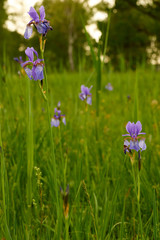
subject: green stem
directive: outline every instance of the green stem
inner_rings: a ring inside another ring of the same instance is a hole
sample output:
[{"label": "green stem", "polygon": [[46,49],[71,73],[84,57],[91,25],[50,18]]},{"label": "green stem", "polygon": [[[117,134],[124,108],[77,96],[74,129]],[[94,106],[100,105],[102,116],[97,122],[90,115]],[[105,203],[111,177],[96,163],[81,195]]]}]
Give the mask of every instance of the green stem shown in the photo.
[{"label": "green stem", "polygon": [[38,85],[40,89],[42,95],[45,101],[47,101],[47,97],[46,96],[40,83],[40,81],[38,81]]},{"label": "green stem", "polygon": [[[33,129],[32,108],[31,104],[30,87],[30,80],[26,79],[27,81],[27,116],[27,202],[28,206],[31,206],[32,200],[32,180],[33,164],[34,166],[33,159]],[[30,220],[30,217],[29,218]]]},{"label": "green stem", "polygon": [[[58,194],[57,177],[56,165],[55,156],[55,148],[53,140],[53,136],[51,124],[50,112],[49,103],[48,98],[49,100],[48,93],[48,85],[46,69],[44,66],[44,79],[46,95],[47,96],[45,100],[46,100],[47,114],[48,123],[49,127],[49,131],[51,151],[51,157],[52,161],[51,163],[53,167],[53,181],[55,188],[56,205],[57,213],[57,218],[59,215],[59,207]],[[40,40],[40,44],[41,56],[43,60],[44,58],[44,53],[45,39],[43,43],[42,39],[42,35]]]},{"label": "green stem", "polygon": [[62,168],[64,180],[64,189],[66,186],[66,165],[65,160],[63,155],[62,140],[61,132],[61,128],[59,125],[58,129],[59,127],[59,135],[60,147],[60,151],[62,164],[63,170]]},{"label": "green stem", "polygon": [[67,237],[69,237],[69,233],[68,229],[69,231],[68,219],[65,219],[65,240],[66,240],[70,239]]},{"label": "green stem", "polygon": [[137,200],[138,212],[139,220],[141,235],[141,239],[145,239],[143,237],[143,229],[141,216],[140,203],[140,181],[139,172],[138,170],[138,174],[137,178],[138,180],[136,183],[135,173],[134,166],[132,163],[132,173],[134,185],[136,198]]}]

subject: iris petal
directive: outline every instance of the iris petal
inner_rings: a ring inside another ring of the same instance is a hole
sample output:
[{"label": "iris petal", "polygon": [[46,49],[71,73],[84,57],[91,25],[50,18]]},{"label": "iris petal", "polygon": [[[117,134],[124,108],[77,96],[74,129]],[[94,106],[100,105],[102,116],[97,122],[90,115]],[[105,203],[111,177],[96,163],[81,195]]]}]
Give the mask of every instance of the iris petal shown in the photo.
[{"label": "iris petal", "polygon": [[127,133],[128,132],[131,136],[132,130],[132,123],[129,121],[126,126]]},{"label": "iris petal", "polygon": [[28,13],[32,19],[36,22],[39,21],[39,16],[36,11],[33,7],[30,7],[30,9]]},{"label": "iris petal", "polygon": [[32,26],[27,25],[26,28],[24,35],[25,40],[26,39],[29,39],[31,37],[33,30]]},{"label": "iris petal", "polygon": [[135,128],[136,132],[136,136],[137,135],[142,131],[142,125],[140,121],[137,121],[135,127],[136,125],[136,130]]},{"label": "iris petal", "polygon": [[51,121],[51,127],[54,127],[52,126],[58,127],[60,123],[61,122],[57,119],[52,118]]},{"label": "iris petal", "polygon": [[45,11],[44,6],[41,6],[39,9],[41,21],[43,21],[45,17]]},{"label": "iris petal", "polygon": [[87,104],[92,105],[92,97],[88,96],[87,99]]},{"label": "iris petal", "polygon": [[34,80],[42,80],[44,78],[43,73],[43,66],[39,65],[37,66],[33,66],[32,71],[32,75]]},{"label": "iris petal", "polygon": [[28,68],[24,68],[24,69],[30,80],[32,79],[32,70]]}]

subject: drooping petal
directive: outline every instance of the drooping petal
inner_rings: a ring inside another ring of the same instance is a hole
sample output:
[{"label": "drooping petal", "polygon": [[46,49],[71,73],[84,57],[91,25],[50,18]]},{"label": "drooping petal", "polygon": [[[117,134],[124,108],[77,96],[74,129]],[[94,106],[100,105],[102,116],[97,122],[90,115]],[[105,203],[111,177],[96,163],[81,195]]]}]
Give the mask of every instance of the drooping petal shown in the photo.
[{"label": "drooping petal", "polygon": [[40,16],[41,21],[43,21],[45,17],[45,11],[44,6],[42,6],[39,8]]},{"label": "drooping petal", "polygon": [[32,79],[32,70],[26,67],[25,69],[24,67],[24,69],[30,80]]},{"label": "drooping petal", "polygon": [[39,20],[39,16],[36,11],[33,7],[30,7],[30,9],[28,13],[32,19],[36,22],[40,21]]},{"label": "drooping petal", "polygon": [[64,117],[63,116],[62,121],[64,124],[65,126],[66,124],[66,118]]},{"label": "drooping petal", "polygon": [[89,96],[87,98],[87,104],[92,105],[92,98],[93,97]]},{"label": "drooping petal", "polygon": [[131,143],[127,140],[125,140],[124,143],[124,145],[128,147],[130,144]]},{"label": "drooping petal", "polygon": [[32,26],[28,25],[27,24],[26,29],[24,35],[25,40],[26,39],[29,39],[31,37],[33,30]]},{"label": "drooping petal", "polygon": [[135,125],[135,134],[137,135],[141,132],[142,128],[142,125],[140,121],[137,121]]},{"label": "drooping petal", "polygon": [[51,127],[54,127],[52,126],[58,127],[60,123],[61,122],[57,119],[52,118],[51,121]]},{"label": "drooping petal", "polygon": [[38,66],[33,66],[32,71],[32,75],[34,80],[42,80],[44,78],[43,71],[43,66],[41,65],[36,65]]},{"label": "drooping petal", "polygon": [[139,142],[139,146],[141,150],[141,151],[146,150],[146,145],[145,140],[140,140]]},{"label": "drooping petal", "polygon": [[86,95],[84,93],[80,93],[79,96],[79,98],[83,101],[86,99]]},{"label": "drooping petal", "polygon": [[140,150],[139,143],[138,141],[130,141],[130,147],[128,148],[136,150],[138,152]]}]

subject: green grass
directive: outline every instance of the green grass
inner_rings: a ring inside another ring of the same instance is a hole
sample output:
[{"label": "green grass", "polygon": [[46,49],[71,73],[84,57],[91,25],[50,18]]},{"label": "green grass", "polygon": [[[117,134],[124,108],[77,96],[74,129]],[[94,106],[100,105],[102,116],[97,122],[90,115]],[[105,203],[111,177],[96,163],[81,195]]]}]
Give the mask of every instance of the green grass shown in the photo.
[{"label": "green grass", "polygon": [[[160,177],[160,138],[159,134],[160,120],[160,97],[159,93],[160,85],[160,73],[153,70],[139,68],[137,72],[115,73],[111,71],[102,74],[98,114],[98,120],[96,110],[96,84],[97,78],[96,74],[82,72],[70,74],[66,72],[60,74],[56,73],[48,76],[50,118],[54,113],[54,109],[59,101],[61,101],[61,110],[66,116],[67,126],[61,124],[61,128],[52,128],[53,143],[51,143],[50,131],[48,123],[47,105],[41,94],[37,82],[30,81],[26,78],[20,78],[11,72],[7,72],[5,79],[0,78],[0,123],[1,127],[0,142],[1,147],[0,156],[1,161],[0,182],[0,239],[70,239],[74,240],[91,239],[107,240],[112,239],[154,239],[160,239],[159,205],[160,193],[159,181]],[[142,153],[142,168],[140,174],[141,187],[140,208],[143,236],[141,236],[139,213],[132,174],[132,167],[129,157],[123,153],[123,139],[122,134],[126,133],[125,126],[128,121],[135,121],[135,117],[141,121],[146,137],[147,150]],[[79,99],[80,88],[81,84],[93,87],[91,91],[93,95],[93,103],[86,111],[84,102]],[[65,219],[63,213],[63,202],[60,190],[60,186],[65,190],[69,183],[69,220]],[[115,89],[111,92],[105,90],[106,83],[110,81]],[[96,135],[95,121],[98,121],[98,139]],[[56,180],[55,177],[55,164],[56,164]],[[131,100],[127,99],[128,94]],[[98,153],[101,148],[101,154]]]}]

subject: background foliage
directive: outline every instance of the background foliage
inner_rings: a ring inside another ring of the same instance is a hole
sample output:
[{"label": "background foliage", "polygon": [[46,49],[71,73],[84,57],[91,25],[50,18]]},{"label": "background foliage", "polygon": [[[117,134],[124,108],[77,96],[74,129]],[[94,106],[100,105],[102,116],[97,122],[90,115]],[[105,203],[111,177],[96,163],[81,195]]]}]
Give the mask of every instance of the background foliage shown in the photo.
[{"label": "background foliage", "polygon": [[[80,62],[86,68],[91,68],[91,55],[86,48],[87,43],[84,31],[84,26],[93,22],[92,18],[95,11],[99,10],[111,15],[111,22],[109,34],[109,38],[107,56],[114,68],[118,70],[119,64],[123,64],[125,68],[135,68],[138,63],[146,62],[147,63],[154,59],[154,63],[158,63],[160,44],[160,16],[159,18],[160,6],[159,1],[153,1],[142,5],[140,1],[134,0],[129,0],[125,1],[121,0],[116,0],[114,6],[111,8],[109,4],[102,1],[97,5],[91,8],[88,4],[87,0],[82,1],[76,0],[67,0],[63,1],[53,0],[44,0],[43,4],[46,10],[46,14],[54,30],[51,34],[47,36],[47,41],[46,58],[52,68],[53,67],[60,70],[64,67],[69,70],[77,70]],[[13,34],[3,27],[7,16],[6,10],[2,7],[1,10],[1,17],[0,26],[1,30],[0,49],[2,55],[4,49],[10,59],[18,55],[17,49],[25,49],[27,46],[27,41],[24,40],[22,36],[15,32]],[[103,49],[103,46],[106,33],[106,29],[108,18],[106,20],[97,22],[97,25],[102,34],[100,41]],[[32,38],[31,45],[37,46],[36,35]],[[92,40],[94,45],[96,46],[95,40]],[[24,51],[18,53],[22,56]],[[3,1],[2,5],[3,7],[5,2]],[[10,39],[14,39],[14,41],[10,41]]]}]

